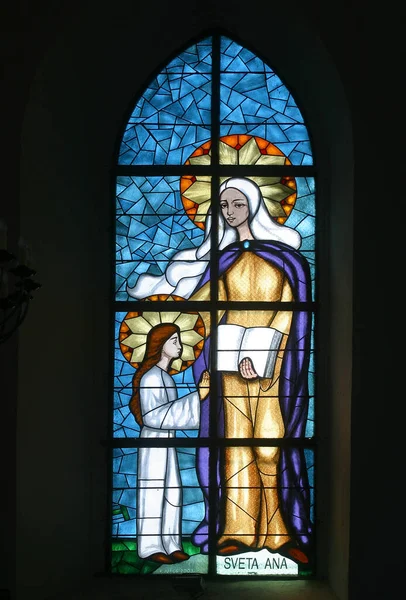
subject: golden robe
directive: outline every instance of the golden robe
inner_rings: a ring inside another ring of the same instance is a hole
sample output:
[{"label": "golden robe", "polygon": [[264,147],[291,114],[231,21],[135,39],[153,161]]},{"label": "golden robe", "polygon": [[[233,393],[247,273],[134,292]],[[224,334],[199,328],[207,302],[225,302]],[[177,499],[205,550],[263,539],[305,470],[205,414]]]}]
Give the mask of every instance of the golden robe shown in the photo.
[{"label": "golden robe", "polygon": [[[225,448],[225,488],[222,493],[224,501],[224,526],[218,545],[234,540],[254,549],[267,548],[274,551],[290,539],[280,510],[278,492],[278,467],[280,451],[278,447],[257,445],[253,447],[243,446]],[[223,372],[222,377],[224,412],[224,434],[226,438],[283,438],[285,431],[279,401],[279,378],[283,356],[292,320],[292,311],[282,310],[229,310],[220,314],[218,319],[225,318],[222,322],[248,327],[273,327],[283,334],[272,378],[245,379],[238,373]],[[284,301],[289,302],[294,301],[292,290],[283,272],[252,252],[245,251],[219,280],[219,300],[270,302]],[[194,300],[208,300],[210,287],[208,283],[189,299]]]}]

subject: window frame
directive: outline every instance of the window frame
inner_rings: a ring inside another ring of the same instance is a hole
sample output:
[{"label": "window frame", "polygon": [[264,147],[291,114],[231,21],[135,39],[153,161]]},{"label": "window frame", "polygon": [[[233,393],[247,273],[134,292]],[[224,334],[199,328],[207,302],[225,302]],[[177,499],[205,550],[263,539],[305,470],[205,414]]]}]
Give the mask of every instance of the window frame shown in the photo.
[{"label": "window frame", "polygon": [[[114,208],[116,199],[116,181],[118,176],[176,176],[201,174],[211,176],[211,198],[217,197],[221,177],[242,177],[252,175],[274,176],[311,177],[315,181],[316,213],[318,220],[320,197],[318,172],[314,146],[309,132],[314,160],[313,165],[254,166],[250,165],[220,165],[218,144],[212,141],[220,139],[220,38],[225,36],[242,45],[269,66],[269,61],[244,41],[222,28],[215,28],[201,33],[196,39],[191,39],[163,62],[141,87],[140,91],[135,95],[126,115],[116,143],[111,174],[113,251],[111,288],[112,292],[111,312],[112,316],[111,347],[114,347],[115,336],[114,327],[116,313],[146,309],[143,300],[115,300],[115,262],[114,258],[116,213]],[[193,44],[209,36],[213,39],[211,121],[211,162],[210,166],[194,165],[118,165],[119,149],[125,127],[136,102],[142,95],[148,85],[170,61]],[[221,451],[230,446],[298,446],[314,450],[316,477],[317,482],[317,457],[319,450],[319,439],[317,413],[318,383],[319,296],[319,231],[316,225],[315,268],[316,272],[314,298],[308,303],[265,302],[266,309],[308,310],[314,319],[312,334],[314,341],[312,348],[315,359],[315,430],[312,438],[265,438],[258,445],[257,438],[222,438],[217,435],[216,410],[210,410],[210,438],[175,438],[168,440],[155,439],[150,443],[138,438],[123,438],[113,437],[113,372],[110,377],[111,387],[110,393],[109,430],[111,438],[105,443],[110,453],[108,471],[109,488],[108,492],[109,516],[107,523],[107,571],[111,571],[111,542],[113,538],[111,533],[112,463],[112,452],[114,448],[165,447],[208,447]],[[231,301],[225,302],[217,300],[219,252],[217,241],[217,227],[213,226],[210,233],[211,237],[210,265],[212,274],[210,300],[176,302],[176,308],[181,311],[210,312],[212,343],[216,345],[217,317],[218,311],[230,305]],[[290,580],[315,579],[318,574],[317,561],[310,575],[284,576],[261,575],[225,576],[216,572],[216,554],[215,549],[216,533],[215,510],[209,525],[209,572],[202,577],[225,580],[271,580],[275,581]],[[214,505],[216,497],[215,481],[216,461],[216,451],[211,451],[211,479],[209,496]],[[314,498],[314,544],[316,557],[317,533],[317,487],[315,483]],[[258,309],[261,303],[255,300],[251,303],[232,302],[233,309],[244,308]],[[169,309],[166,301],[154,301],[153,307],[149,305],[148,310],[158,312]],[[218,222],[219,205],[214,202],[211,206],[214,225]],[[213,376],[211,386],[213,398],[218,396],[217,381]],[[279,71],[274,70],[296,100],[296,95],[280,75]],[[211,368],[215,370],[215,353],[211,352]],[[308,123],[301,105],[300,110],[304,116],[304,122]],[[146,575],[130,575],[144,579]],[[114,350],[111,359],[111,365],[114,365]],[[180,577],[177,573],[168,578]],[[166,578],[161,575],[157,578]]]}]

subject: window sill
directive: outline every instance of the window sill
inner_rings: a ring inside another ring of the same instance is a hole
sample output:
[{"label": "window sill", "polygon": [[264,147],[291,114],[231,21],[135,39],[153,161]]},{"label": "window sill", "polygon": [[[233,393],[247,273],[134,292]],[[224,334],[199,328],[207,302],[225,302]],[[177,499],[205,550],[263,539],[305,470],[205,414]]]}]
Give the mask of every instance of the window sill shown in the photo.
[{"label": "window sill", "polygon": [[138,577],[111,577],[100,576],[95,579],[87,586],[83,586],[79,593],[64,594],[53,596],[47,600],[102,600],[133,600],[135,596],[139,600],[149,600],[153,598],[165,598],[165,600],[179,600],[183,598],[206,600],[213,600],[228,597],[238,600],[264,600],[269,600],[272,590],[272,600],[339,600],[326,582],[314,580],[277,581],[273,580],[250,581],[204,581],[200,590],[190,591],[176,586],[172,580],[154,580],[150,578],[143,580]]}]

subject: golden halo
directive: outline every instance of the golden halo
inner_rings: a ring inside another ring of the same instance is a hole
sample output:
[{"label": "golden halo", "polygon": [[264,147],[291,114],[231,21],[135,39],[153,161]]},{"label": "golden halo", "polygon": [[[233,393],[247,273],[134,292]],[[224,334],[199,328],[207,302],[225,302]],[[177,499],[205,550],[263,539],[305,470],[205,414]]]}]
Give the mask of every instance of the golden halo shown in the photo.
[{"label": "golden halo", "polygon": [[[121,352],[126,359],[134,368],[138,368],[144,357],[146,346],[147,335],[151,328],[160,323],[175,323],[180,329],[180,336],[183,349],[181,357],[172,362],[169,374],[175,374],[185,370],[197,359],[203,348],[205,336],[205,329],[203,321],[198,311],[179,312],[173,306],[164,311],[158,312],[152,308],[128,312],[121,323],[119,333],[119,341]],[[148,301],[184,301],[184,298],[173,295],[154,295],[144,299]]]},{"label": "golden halo", "polygon": [[[219,163],[227,165],[291,165],[290,160],[275,145],[260,137],[247,135],[230,135],[221,137],[219,141]],[[295,178],[290,176],[279,177],[267,177],[247,176],[247,178],[255,182],[259,187],[270,215],[278,224],[284,224],[291,213],[297,199],[297,190]],[[206,217],[211,201],[211,177],[198,175],[182,175],[180,182],[181,199],[187,215],[199,228],[204,229]],[[211,166],[211,141],[208,141],[193,152],[184,165],[202,165]],[[220,184],[224,181],[230,177],[220,177]]]}]

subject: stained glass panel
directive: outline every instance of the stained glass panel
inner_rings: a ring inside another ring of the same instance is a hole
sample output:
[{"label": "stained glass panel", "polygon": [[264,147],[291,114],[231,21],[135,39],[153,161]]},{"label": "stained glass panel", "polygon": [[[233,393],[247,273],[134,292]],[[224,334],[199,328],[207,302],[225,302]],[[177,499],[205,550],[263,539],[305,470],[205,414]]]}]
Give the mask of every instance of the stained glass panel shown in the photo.
[{"label": "stained glass panel", "polygon": [[[302,177],[280,176],[270,177],[255,175],[248,175],[244,177],[220,177],[219,201],[220,207],[219,248],[221,252],[219,258],[219,274],[221,278],[219,286],[219,300],[297,301],[308,302],[314,299],[316,275],[315,260],[315,235],[316,231],[315,210],[315,181],[313,177]],[[291,275],[295,271],[303,285],[297,287],[293,295],[285,295],[280,288],[271,297],[269,288],[263,282],[273,280],[267,272],[266,262],[274,264],[284,271],[289,269]],[[238,293],[231,294],[230,282],[225,286],[225,268],[229,269],[230,261],[240,261],[240,274],[238,278]],[[239,241],[239,222],[248,216],[250,235],[244,242]],[[208,279],[208,275],[198,283],[201,287]],[[242,263],[248,260],[250,268],[243,268]]]},{"label": "stained glass panel", "polygon": [[[208,573],[208,559],[192,541],[192,533],[204,516],[203,492],[196,476],[196,448],[160,448],[149,447],[147,448],[117,448],[113,450],[112,534],[113,538],[112,557],[112,572],[129,574],[150,573],[160,574],[177,573]],[[155,556],[165,549],[172,558],[171,562],[158,562]]]},{"label": "stained glass panel", "polygon": [[210,139],[211,109],[211,87],[212,53],[211,36],[190,47],[169,63],[151,82],[137,103],[128,121],[122,140],[118,163],[122,165],[147,165],[182,164],[196,147]]},{"label": "stained glass panel", "polygon": [[[216,367],[221,377],[218,382],[219,405],[226,418],[223,424],[218,429],[218,436],[232,438],[295,438],[303,436],[310,438],[314,435],[314,319],[312,313],[305,311],[274,310],[240,311],[231,308],[218,312]],[[230,424],[227,429],[227,420]]]},{"label": "stained glass panel", "polygon": [[[116,229],[116,300],[123,300],[145,298],[153,294],[172,294],[193,300],[210,299],[208,285],[203,291],[201,283],[210,281],[209,262],[210,240],[206,222],[211,202],[211,177],[197,174],[171,177],[118,177],[117,182]],[[253,233],[257,239],[287,240],[290,246],[295,243],[308,265],[314,299],[315,267],[315,183],[313,177],[267,177],[250,175],[244,178],[220,177],[221,186],[245,186],[252,214],[251,227],[258,227]],[[230,227],[226,211],[223,216],[224,222],[220,229],[220,251],[236,239],[236,228]],[[258,189],[264,205],[251,201]]]},{"label": "stained glass panel", "polygon": [[[204,205],[201,219],[199,215],[199,208],[194,199],[193,190],[188,189],[196,178],[205,189],[210,189],[210,177],[202,177],[194,178],[190,176],[152,177],[121,176],[116,179],[116,300],[122,300],[142,298],[154,294],[159,285],[160,293],[175,293],[175,286],[171,285],[171,279],[168,269],[169,264],[176,254],[177,263],[170,268],[174,275],[177,267],[184,268],[192,259],[193,251],[200,246],[204,238],[201,220],[206,216]],[[184,293],[183,289],[180,285],[176,293],[181,297]],[[145,283],[138,281],[141,274]],[[207,257],[203,264],[207,265]]]},{"label": "stained glass panel", "polygon": [[[312,574],[314,566],[314,551],[308,534],[314,520],[314,451],[296,447],[252,446],[232,446],[224,449],[222,459],[224,470],[221,492],[224,507],[220,528],[221,532],[216,560],[218,572],[224,575],[253,575],[284,576],[303,574]],[[280,478],[276,478],[276,465],[281,460],[286,466]],[[221,550],[229,548],[231,544],[239,547],[239,553],[229,554]],[[300,464],[302,476],[300,482],[296,480],[296,470]],[[265,463],[269,467],[265,470],[260,466]],[[306,553],[300,550],[299,547],[306,548]]]},{"label": "stained glass panel", "polygon": [[313,164],[311,147],[307,130],[301,113],[288,89],[275,72],[251,52],[227,37],[221,37],[220,78],[220,135],[247,134],[265,139],[272,143],[288,157],[293,165],[309,165]]},{"label": "stained glass panel", "polygon": [[[204,349],[206,333],[210,326],[210,318],[207,313],[194,311],[182,312],[176,309],[176,298],[172,297],[171,307],[168,311],[154,312],[142,310],[116,313],[115,336],[114,402],[113,424],[114,438],[126,437],[135,438],[140,436],[141,427],[131,410],[131,402],[134,390],[134,377],[145,357],[148,339],[151,330],[159,324],[171,324],[179,328],[180,342],[182,346],[180,355],[172,362],[168,372],[170,376],[169,385],[174,388],[173,395],[180,400],[179,411],[192,410],[186,404],[186,399],[193,394],[196,394],[197,384],[193,374],[193,365]],[[164,423],[159,422],[159,428],[169,431],[181,438],[192,438],[198,436],[199,416],[192,422],[181,422],[181,414],[178,421],[170,426],[168,420]],[[197,407],[198,413],[208,411],[208,407]],[[156,397],[161,390],[152,390]],[[165,384],[162,382],[161,388],[165,391]],[[137,382],[138,388],[141,382]],[[208,414],[204,417],[208,419]]]}]

